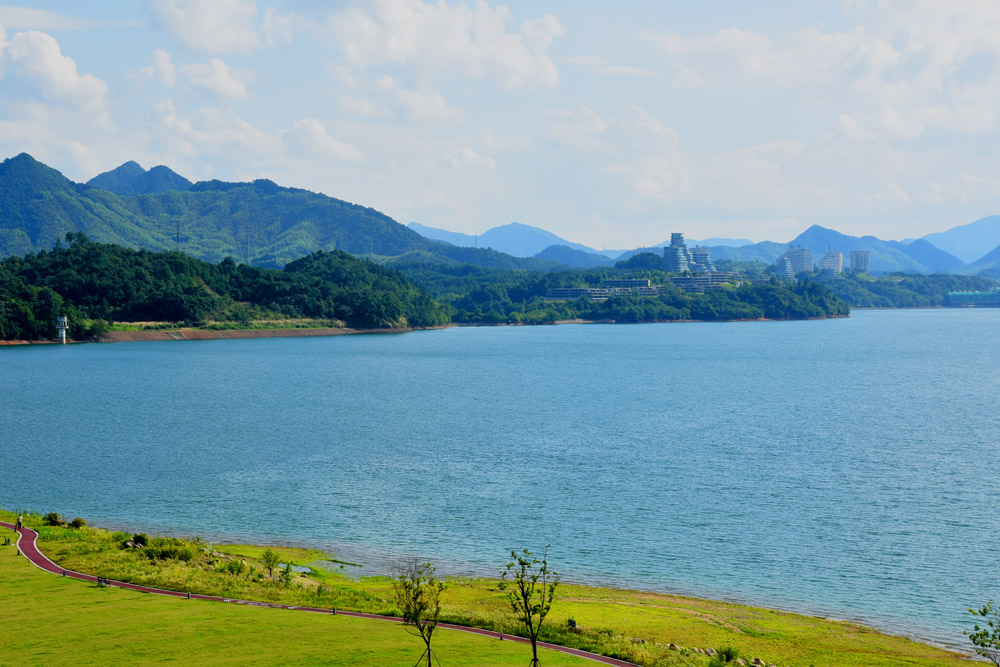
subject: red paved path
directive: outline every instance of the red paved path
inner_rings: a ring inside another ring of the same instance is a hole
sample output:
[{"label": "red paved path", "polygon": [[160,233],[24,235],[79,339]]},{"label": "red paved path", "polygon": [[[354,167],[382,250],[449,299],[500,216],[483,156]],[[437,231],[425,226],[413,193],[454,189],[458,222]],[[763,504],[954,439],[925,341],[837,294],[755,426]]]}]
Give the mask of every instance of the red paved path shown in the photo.
[{"label": "red paved path", "polygon": [[[116,587],[142,592],[176,597],[253,606],[294,610],[317,613],[340,615],[399,623],[399,618],[366,613],[297,606],[293,606],[204,595],[162,589],[111,580],[110,584]],[[37,532],[24,526],[19,532],[17,543],[19,550],[32,563],[46,572],[81,580],[96,583],[98,577],[61,568],[44,555],[37,547]],[[632,663],[572,648],[541,642],[537,642],[540,647],[617,667],[638,667]],[[489,637],[499,638],[499,633],[482,629],[444,623],[440,623],[438,627]],[[526,644],[530,643],[528,639],[505,634],[503,639]],[[0,521],[0,526],[14,530],[14,525]]]}]

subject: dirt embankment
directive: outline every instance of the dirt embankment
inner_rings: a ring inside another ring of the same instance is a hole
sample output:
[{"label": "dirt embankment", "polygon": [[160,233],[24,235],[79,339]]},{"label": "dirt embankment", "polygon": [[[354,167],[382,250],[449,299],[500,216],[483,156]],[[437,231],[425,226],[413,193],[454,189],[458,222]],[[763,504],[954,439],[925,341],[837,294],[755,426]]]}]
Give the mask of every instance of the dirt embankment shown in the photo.
[{"label": "dirt embankment", "polygon": [[172,330],[123,331],[108,332],[100,337],[99,342],[169,341],[174,340],[207,340],[253,338],[325,336],[380,333],[403,333],[413,331],[413,328],[389,329],[312,328],[292,329],[240,330],[212,330],[183,328]]}]

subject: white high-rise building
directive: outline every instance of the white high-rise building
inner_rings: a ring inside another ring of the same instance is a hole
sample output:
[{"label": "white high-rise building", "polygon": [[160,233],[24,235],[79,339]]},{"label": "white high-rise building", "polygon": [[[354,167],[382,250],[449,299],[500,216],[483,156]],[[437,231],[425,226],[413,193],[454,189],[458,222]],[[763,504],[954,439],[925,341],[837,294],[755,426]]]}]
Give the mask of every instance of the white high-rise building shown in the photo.
[{"label": "white high-rise building", "polygon": [[825,254],[819,263],[819,272],[831,272],[835,274],[840,274],[843,270],[843,255],[841,252],[831,250]]},{"label": "white high-rise building", "polygon": [[805,272],[811,273],[814,269],[814,260],[812,250],[803,246],[792,246],[786,254],[791,264],[792,269],[795,275]]}]

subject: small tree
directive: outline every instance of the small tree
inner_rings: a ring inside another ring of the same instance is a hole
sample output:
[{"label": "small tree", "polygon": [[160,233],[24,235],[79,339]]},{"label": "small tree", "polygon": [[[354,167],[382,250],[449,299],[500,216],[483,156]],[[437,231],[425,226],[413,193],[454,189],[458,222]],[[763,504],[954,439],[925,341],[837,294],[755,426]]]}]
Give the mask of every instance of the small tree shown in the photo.
[{"label": "small tree", "polygon": [[526,549],[520,554],[511,550],[511,560],[506,566],[501,575],[500,590],[505,592],[517,621],[524,627],[531,642],[533,656],[528,667],[540,667],[537,651],[537,640],[542,624],[550,609],[560,580],[560,575],[549,568],[547,561],[547,545],[541,559],[533,558],[533,553]]},{"label": "small tree", "polygon": [[284,569],[281,571],[280,576],[281,583],[286,586],[290,586],[294,579],[294,572],[292,564],[290,563],[286,563]]},{"label": "small tree", "polygon": [[393,586],[395,593],[395,603],[402,615],[404,624],[414,628],[425,643],[425,650],[418,661],[418,665],[426,655],[426,667],[432,667],[432,655],[431,644],[432,636],[438,624],[440,613],[440,595],[445,586],[435,575],[436,569],[431,563],[422,563],[417,557],[399,561],[393,569]]},{"label": "small tree", "polygon": [[267,569],[269,578],[273,578],[273,569],[278,566],[280,561],[280,557],[273,549],[268,548],[263,552],[261,560],[263,564]]},{"label": "small tree", "polygon": [[977,623],[972,631],[964,631],[975,647],[976,653],[988,659],[996,666],[1000,667],[1000,611],[994,609],[990,600],[984,607],[978,610],[969,609],[970,613],[978,618],[985,620],[986,626],[982,627]]}]

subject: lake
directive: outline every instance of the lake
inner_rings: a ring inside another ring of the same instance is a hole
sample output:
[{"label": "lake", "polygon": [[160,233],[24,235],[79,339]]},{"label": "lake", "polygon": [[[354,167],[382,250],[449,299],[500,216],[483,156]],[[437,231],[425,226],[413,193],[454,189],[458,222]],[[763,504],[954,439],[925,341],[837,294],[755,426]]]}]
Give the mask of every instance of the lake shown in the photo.
[{"label": "lake", "polygon": [[513,548],[550,546],[550,560],[567,580],[685,593],[854,620],[941,644],[965,647],[970,608],[1000,597],[1000,409],[1000,310],[856,311],[851,318],[825,321],[457,328],[392,335],[1,348],[0,506],[80,516],[100,525],[255,542],[287,542],[328,548],[372,574],[400,555],[421,554],[453,573],[497,575]]}]

